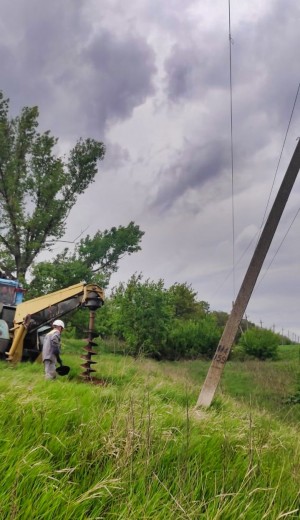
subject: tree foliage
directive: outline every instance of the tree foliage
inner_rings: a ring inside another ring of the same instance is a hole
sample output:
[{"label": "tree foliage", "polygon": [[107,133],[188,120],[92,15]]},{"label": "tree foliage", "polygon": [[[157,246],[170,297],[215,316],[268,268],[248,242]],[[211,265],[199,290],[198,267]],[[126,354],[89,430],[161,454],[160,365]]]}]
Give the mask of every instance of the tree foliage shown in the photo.
[{"label": "tree foliage", "polygon": [[155,282],[147,280],[143,283],[141,275],[133,275],[126,286],[121,283],[114,293],[114,309],[113,330],[116,335],[125,340],[128,346],[128,352],[135,356],[142,354],[150,355],[153,357],[160,357],[159,351],[167,340],[169,330],[173,313],[173,308],[171,302],[170,295],[165,288],[162,280]]},{"label": "tree foliage", "polygon": [[220,330],[214,317],[208,313],[208,304],[204,302],[197,302],[195,293],[188,284],[175,284],[168,289],[165,288],[163,280],[156,282],[148,280],[143,281],[143,276],[134,274],[127,284],[121,283],[113,292],[108,301],[108,308],[105,314],[98,313],[96,317],[97,327],[106,337],[116,337],[124,341],[122,350],[135,356],[141,354],[161,360],[166,359],[172,360],[197,358],[201,356],[210,357],[215,350],[220,336]]},{"label": "tree foliage", "polygon": [[196,299],[197,293],[193,291],[192,287],[186,283],[176,283],[170,287],[169,291],[172,301],[174,308],[175,317],[184,319],[188,319],[195,315],[197,311],[197,301]]},{"label": "tree foliage", "polygon": [[175,283],[168,289],[174,309],[175,318],[182,319],[194,319],[203,318],[209,314],[210,307],[208,302],[202,301],[197,301],[197,293],[193,289],[191,285],[186,283]]},{"label": "tree foliage", "polygon": [[53,260],[41,262],[33,266],[32,272],[33,280],[29,289],[27,296],[32,297],[41,294],[45,294],[57,290],[82,281],[97,283],[105,287],[108,284],[111,274],[117,270],[120,259],[126,254],[129,255],[142,249],[139,244],[144,233],[139,228],[134,222],[130,222],[128,226],[124,226],[114,227],[109,230],[99,231],[92,237],[88,236],[81,240],[76,246],[74,252],[70,252],[66,247],[63,252],[57,255]]},{"label": "tree foliage", "polygon": [[38,132],[38,119],[39,113],[37,107],[24,107],[19,115],[13,118],[9,118],[9,100],[0,92],[0,257],[0,269],[12,278],[14,274],[20,279],[24,279],[28,269],[38,254],[63,235],[68,214],[78,198],[94,180],[97,170],[97,161],[104,158],[105,148],[103,144],[92,139],[79,140],[69,154],[67,159],[57,156],[55,150],[58,140],[47,131],[42,133]]}]

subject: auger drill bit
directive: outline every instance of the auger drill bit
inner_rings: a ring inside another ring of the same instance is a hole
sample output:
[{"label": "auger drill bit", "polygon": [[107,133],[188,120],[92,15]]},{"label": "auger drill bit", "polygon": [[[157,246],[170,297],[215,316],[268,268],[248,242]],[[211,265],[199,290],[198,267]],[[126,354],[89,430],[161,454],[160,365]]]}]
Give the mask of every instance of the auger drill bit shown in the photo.
[{"label": "auger drill bit", "polygon": [[86,353],[80,356],[85,362],[80,366],[84,368],[84,372],[80,376],[87,381],[93,381],[92,374],[96,372],[91,366],[97,363],[92,360],[92,356],[98,354],[92,348],[98,345],[92,340],[99,335],[95,331],[94,327],[95,317],[95,312],[97,308],[101,306],[97,293],[91,292],[87,298],[86,307],[90,308],[89,327],[87,333],[88,333],[87,344],[84,348]]},{"label": "auger drill bit", "polygon": [[86,361],[81,366],[85,369],[81,376],[86,380],[92,380],[92,373],[97,372],[91,366],[97,363],[92,360],[92,356],[98,354],[92,348],[98,345],[92,340],[98,335],[94,331],[94,327],[95,311],[90,311],[89,328],[87,332],[88,336],[87,340],[88,342],[84,349],[87,352],[80,357]]}]

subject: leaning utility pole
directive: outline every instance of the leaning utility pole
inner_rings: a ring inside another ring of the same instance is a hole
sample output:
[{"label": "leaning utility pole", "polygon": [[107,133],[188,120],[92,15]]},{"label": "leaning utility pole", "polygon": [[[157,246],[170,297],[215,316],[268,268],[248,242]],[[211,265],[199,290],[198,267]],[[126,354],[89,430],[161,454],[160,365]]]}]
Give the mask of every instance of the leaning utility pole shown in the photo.
[{"label": "leaning utility pole", "polygon": [[202,406],[206,407],[210,406],[217,388],[225,364],[227,360],[239,326],[249,301],[262,266],[293,186],[300,168],[300,140],[299,140],[287,170],[257,245],[240,289],[225,327],[198,399],[196,407]]}]

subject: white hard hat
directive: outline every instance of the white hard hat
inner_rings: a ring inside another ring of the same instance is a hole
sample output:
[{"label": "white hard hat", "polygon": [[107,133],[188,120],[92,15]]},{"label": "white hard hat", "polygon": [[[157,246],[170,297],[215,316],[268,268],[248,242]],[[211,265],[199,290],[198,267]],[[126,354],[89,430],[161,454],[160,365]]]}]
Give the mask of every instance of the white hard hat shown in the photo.
[{"label": "white hard hat", "polygon": [[61,327],[64,329],[65,327],[64,322],[62,320],[58,319],[54,321],[52,325],[54,326]]}]

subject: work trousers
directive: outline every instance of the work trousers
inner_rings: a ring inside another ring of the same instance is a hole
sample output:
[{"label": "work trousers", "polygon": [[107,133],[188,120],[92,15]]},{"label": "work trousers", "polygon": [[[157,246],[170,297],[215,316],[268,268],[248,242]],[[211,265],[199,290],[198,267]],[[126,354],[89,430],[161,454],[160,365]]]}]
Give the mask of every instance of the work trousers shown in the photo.
[{"label": "work trousers", "polygon": [[50,360],[46,360],[44,361],[45,379],[54,379],[57,377],[56,368],[56,363]]}]

